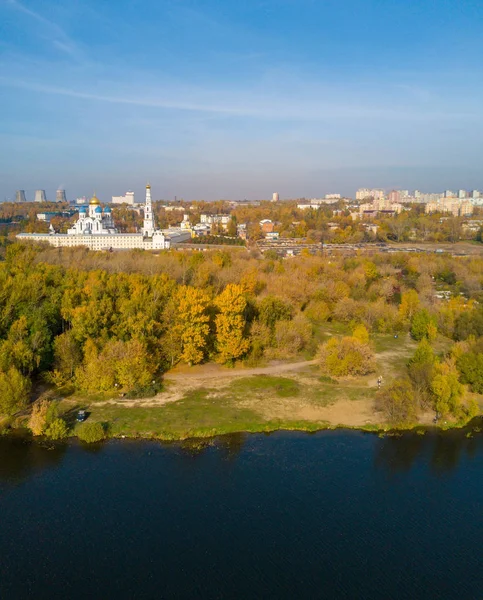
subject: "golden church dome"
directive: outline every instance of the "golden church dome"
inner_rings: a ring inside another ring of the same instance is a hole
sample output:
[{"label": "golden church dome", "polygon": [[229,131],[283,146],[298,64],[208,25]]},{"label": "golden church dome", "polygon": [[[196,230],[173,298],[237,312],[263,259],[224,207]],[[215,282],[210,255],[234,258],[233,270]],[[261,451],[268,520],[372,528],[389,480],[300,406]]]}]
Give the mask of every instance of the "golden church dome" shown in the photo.
[{"label": "golden church dome", "polygon": [[100,205],[100,201],[99,200],[94,193],[93,197],[90,200],[89,204],[92,205]]},{"label": "golden church dome", "polygon": [[146,188],[147,189],[151,189],[151,187],[150,183],[147,183]]}]

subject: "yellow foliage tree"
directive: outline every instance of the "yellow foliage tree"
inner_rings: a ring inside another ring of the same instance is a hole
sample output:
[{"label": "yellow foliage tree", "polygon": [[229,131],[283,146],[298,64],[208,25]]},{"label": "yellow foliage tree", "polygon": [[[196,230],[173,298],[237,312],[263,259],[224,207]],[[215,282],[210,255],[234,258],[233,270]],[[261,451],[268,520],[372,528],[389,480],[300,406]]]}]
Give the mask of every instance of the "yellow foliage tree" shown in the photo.
[{"label": "yellow foliage tree", "polygon": [[369,333],[367,329],[363,324],[358,324],[355,328],[353,332],[353,337],[359,341],[364,344],[368,344],[369,340]]},{"label": "yellow foliage tree", "polygon": [[44,431],[47,425],[47,420],[48,410],[50,405],[50,401],[46,399],[41,399],[34,403],[32,407],[32,412],[28,424],[29,428],[35,436],[41,435]]},{"label": "yellow foliage tree", "polygon": [[401,301],[399,308],[399,314],[403,320],[410,321],[419,308],[420,306],[420,302],[418,294],[415,290],[412,289],[402,294]]},{"label": "yellow foliage tree", "polygon": [[207,342],[209,331],[209,320],[208,309],[210,298],[208,294],[202,290],[188,286],[181,286],[177,293],[177,300],[178,306],[176,327],[179,333],[181,344],[181,352],[180,359],[190,364],[199,364],[203,359],[207,346]]},{"label": "yellow foliage tree", "polygon": [[244,355],[249,350],[249,340],[244,337],[245,322],[244,313],[247,302],[244,294],[244,290],[243,286],[235,284],[230,284],[225,289],[215,300],[215,304],[220,312],[215,318],[216,332],[216,348],[219,354],[217,359],[223,363],[230,363]]}]

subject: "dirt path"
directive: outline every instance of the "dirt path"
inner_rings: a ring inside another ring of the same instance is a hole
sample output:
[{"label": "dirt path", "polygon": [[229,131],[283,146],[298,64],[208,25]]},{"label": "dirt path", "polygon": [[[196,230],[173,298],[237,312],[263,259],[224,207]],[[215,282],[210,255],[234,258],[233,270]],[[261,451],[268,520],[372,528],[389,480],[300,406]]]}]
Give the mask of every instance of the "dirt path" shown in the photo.
[{"label": "dirt path", "polygon": [[190,381],[199,380],[203,381],[214,379],[232,379],[236,377],[241,377],[257,375],[276,375],[291,371],[296,371],[312,365],[316,364],[315,360],[301,362],[273,364],[266,367],[260,367],[248,369],[227,369],[218,365],[208,364],[201,367],[195,367],[190,370],[174,370],[165,374],[167,380],[176,382],[190,380]]}]

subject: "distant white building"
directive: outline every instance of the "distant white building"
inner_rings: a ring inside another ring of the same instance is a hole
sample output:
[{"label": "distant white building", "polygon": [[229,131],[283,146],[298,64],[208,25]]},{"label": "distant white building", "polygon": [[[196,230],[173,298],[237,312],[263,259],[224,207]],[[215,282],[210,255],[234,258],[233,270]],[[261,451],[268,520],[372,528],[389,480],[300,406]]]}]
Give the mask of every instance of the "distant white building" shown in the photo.
[{"label": "distant white building", "polygon": [[279,194],[278,192],[274,192],[272,196],[272,202],[278,202],[279,200]]},{"label": "distant white building", "polygon": [[134,205],[135,203],[135,198],[134,193],[133,191],[129,191],[123,196],[112,196],[112,203],[115,204],[123,204]]},{"label": "distant white building", "polygon": [[50,234],[35,234],[21,233],[17,235],[18,239],[25,241],[45,242],[56,247],[66,247],[85,246],[93,250],[126,249],[168,249],[174,244],[186,241],[191,238],[191,231],[187,228],[173,228],[162,230],[156,228],[152,211],[151,196],[151,187],[146,185],[146,201],[144,207],[144,215],[143,230],[137,233],[129,234],[119,233],[114,226],[110,206],[102,209],[98,198],[94,194],[89,203],[88,210],[84,207],[80,208],[78,221],[64,234],[55,233],[51,228]]},{"label": "distant white building", "polygon": [[425,212],[429,214],[436,212],[446,213],[450,213],[456,216],[468,216],[472,214],[474,209],[473,205],[470,201],[461,199],[454,197],[448,197],[446,198],[441,198],[437,201],[433,202],[428,202],[425,207]]},{"label": "distant white building", "polygon": [[200,217],[200,224],[210,225],[217,224],[221,225],[224,230],[226,230],[231,219],[230,215],[219,214],[215,215],[201,214]]},{"label": "distant white building", "polygon": [[356,193],[356,200],[363,200],[369,198],[373,198],[375,201],[384,197],[384,190],[377,188],[373,189],[365,188],[359,188]]}]

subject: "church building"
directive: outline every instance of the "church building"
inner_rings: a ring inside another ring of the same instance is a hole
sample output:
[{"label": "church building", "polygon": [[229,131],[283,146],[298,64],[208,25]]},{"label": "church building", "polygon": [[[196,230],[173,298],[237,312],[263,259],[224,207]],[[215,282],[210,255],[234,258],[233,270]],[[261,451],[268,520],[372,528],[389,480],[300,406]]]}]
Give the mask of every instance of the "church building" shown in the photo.
[{"label": "church building", "polygon": [[66,234],[58,234],[51,228],[50,234],[21,233],[16,236],[19,240],[25,241],[46,242],[55,247],[65,247],[84,246],[94,250],[129,249],[144,249],[149,250],[168,249],[177,244],[191,240],[191,230],[186,227],[186,223],[181,227],[177,227],[161,230],[156,228],[152,206],[151,187],[148,183],[146,187],[146,198],[144,208],[144,216],[142,232],[128,234],[119,233],[114,224],[111,210],[109,206],[102,209],[99,199],[94,194],[89,203],[88,212],[84,207],[80,207],[78,220],[68,229]]}]

